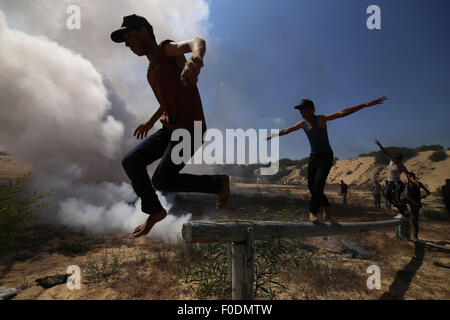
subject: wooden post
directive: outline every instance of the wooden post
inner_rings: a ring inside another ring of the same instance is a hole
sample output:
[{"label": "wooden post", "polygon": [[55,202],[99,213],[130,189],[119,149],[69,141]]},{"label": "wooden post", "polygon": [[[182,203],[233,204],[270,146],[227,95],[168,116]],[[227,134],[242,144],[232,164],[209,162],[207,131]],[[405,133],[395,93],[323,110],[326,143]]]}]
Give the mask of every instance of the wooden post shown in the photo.
[{"label": "wooden post", "polygon": [[227,277],[228,281],[232,282],[232,245],[231,243],[227,243],[226,245],[227,255],[227,269],[228,267]]},{"label": "wooden post", "polygon": [[405,240],[409,240],[410,238],[410,222],[409,217],[407,218],[402,218],[401,220],[401,224],[396,227],[396,235],[398,239]]},{"label": "wooden post", "polygon": [[246,240],[245,242],[232,243],[232,300],[253,300],[253,271],[254,259],[253,250],[254,252],[253,243],[253,228],[251,227],[247,229]]},{"label": "wooden post", "polygon": [[355,233],[396,227],[401,225],[405,221],[398,219],[394,220],[365,222],[323,222],[319,223],[303,222],[299,223],[276,221],[196,221],[185,223],[182,229],[182,235],[185,241],[189,243],[197,243],[220,242],[231,243],[231,256],[229,253],[230,246],[227,246],[228,273],[228,277],[232,282],[232,300],[249,300],[253,299],[254,288],[253,284],[254,280],[253,270],[254,266],[254,240],[269,240],[286,238],[290,239],[304,237],[311,237]]}]

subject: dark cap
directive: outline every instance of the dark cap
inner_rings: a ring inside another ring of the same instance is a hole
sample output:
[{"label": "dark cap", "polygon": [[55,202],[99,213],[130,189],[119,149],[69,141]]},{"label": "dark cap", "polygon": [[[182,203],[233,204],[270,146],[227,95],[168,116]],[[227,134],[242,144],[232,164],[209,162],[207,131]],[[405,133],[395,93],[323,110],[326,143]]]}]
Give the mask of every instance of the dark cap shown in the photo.
[{"label": "dark cap", "polygon": [[117,30],[111,33],[111,40],[117,43],[125,42],[124,36],[125,32],[131,29],[137,28],[141,28],[143,26],[147,27],[147,28],[153,35],[153,29],[149,22],[143,17],[135,14],[123,17],[123,22],[120,29]]},{"label": "dark cap", "polygon": [[314,102],[308,99],[302,99],[300,103],[293,108],[298,109],[300,110],[304,108],[314,108]]}]

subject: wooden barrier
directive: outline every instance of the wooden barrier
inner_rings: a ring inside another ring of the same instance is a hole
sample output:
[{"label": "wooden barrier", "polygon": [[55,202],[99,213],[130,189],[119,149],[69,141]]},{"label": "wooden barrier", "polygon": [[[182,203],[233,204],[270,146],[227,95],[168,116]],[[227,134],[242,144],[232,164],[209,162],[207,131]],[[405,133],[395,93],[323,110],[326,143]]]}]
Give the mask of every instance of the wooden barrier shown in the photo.
[{"label": "wooden barrier", "polygon": [[306,222],[259,221],[194,221],[183,224],[182,235],[185,241],[189,243],[206,243],[210,242],[231,243],[227,248],[228,264],[232,266],[230,276],[230,268],[228,277],[232,282],[232,300],[251,300],[253,297],[253,279],[254,251],[253,244],[255,240],[270,240],[286,238],[290,239],[304,237],[324,236],[342,234],[357,233],[381,229],[392,228],[399,226],[406,221],[398,219],[393,220],[366,222],[322,222],[318,223]]}]

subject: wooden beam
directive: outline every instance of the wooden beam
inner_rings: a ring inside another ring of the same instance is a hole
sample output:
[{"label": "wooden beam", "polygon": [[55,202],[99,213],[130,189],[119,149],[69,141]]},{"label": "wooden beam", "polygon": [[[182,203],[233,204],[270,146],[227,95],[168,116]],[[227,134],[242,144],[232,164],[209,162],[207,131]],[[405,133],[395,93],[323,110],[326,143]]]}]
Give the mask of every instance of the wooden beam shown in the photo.
[{"label": "wooden beam", "polygon": [[253,228],[253,240],[269,240],[287,238],[312,237],[364,232],[378,229],[393,228],[401,224],[402,220],[396,219],[394,220],[363,222],[322,222],[318,223],[306,222],[264,221],[194,221],[183,224],[182,235],[185,241],[189,243],[228,242],[245,242],[247,238],[247,231],[249,227]]},{"label": "wooden beam", "polygon": [[246,238],[246,242],[232,243],[232,300],[253,300],[253,266],[254,268],[253,228],[251,227],[247,229]]}]

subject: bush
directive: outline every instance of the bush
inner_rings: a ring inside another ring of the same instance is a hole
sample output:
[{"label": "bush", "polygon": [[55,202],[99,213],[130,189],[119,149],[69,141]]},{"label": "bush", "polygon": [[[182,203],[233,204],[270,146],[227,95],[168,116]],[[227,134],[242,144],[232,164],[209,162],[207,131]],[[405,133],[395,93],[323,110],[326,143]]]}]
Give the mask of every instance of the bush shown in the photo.
[{"label": "bush", "polygon": [[414,149],[419,152],[428,151],[433,151],[442,150],[444,149],[443,146],[439,145],[423,145]]},{"label": "bush", "polygon": [[[179,243],[174,245],[173,249],[175,256],[173,265],[178,265],[177,275],[181,276],[188,285],[188,293],[191,297],[201,299],[231,299],[232,292],[231,283],[228,278],[227,246],[219,243],[197,244]],[[255,298],[273,300],[278,293],[287,289],[280,281],[283,275],[286,277],[292,275],[293,271],[302,268],[313,270],[316,266],[313,254],[304,249],[303,243],[299,240],[274,240],[270,241],[254,241],[254,284],[253,293]]]},{"label": "bush", "polygon": [[45,197],[51,195],[51,191],[34,192],[31,197],[25,190],[25,183],[31,175],[29,174],[18,178],[14,184],[10,179],[8,184],[0,187],[0,251],[11,241],[26,234],[26,229],[35,221],[35,213],[45,208],[47,204],[41,201]]},{"label": "bush", "polygon": [[297,161],[296,162],[296,167],[297,169],[301,169],[306,165],[307,165],[309,161],[309,157],[301,159]]},{"label": "bush", "polygon": [[[405,161],[417,155],[418,153],[418,148],[414,149],[409,148],[405,147],[398,147],[392,146],[394,147],[387,147],[385,148],[390,155],[394,158],[399,154],[403,154],[403,161]],[[384,164],[389,164],[389,160],[386,157],[382,151],[374,151],[372,152],[358,155],[359,157],[372,156],[375,158],[375,163]],[[422,146],[425,147],[435,147],[433,146]],[[421,148],[423,147],[418,147]]]},{"label": "bush", "polygon": [[445,160],[448,157],[446,151],[442,150],[436,150],[438,151],[434,151],[429,157],[430,160],[434,162],[437,162]]},{"label": "bush", "polygon": [[[400,154],[404,155],[403,156],[403,161],[405,161],[417,155],[418,153],[419,152],[414,149],[403,147],[386,147],[387,152],[391,155],[391,157],[395,158]],[[379,151],[375,153],[375,163],[385,164],[389,164],[389,161],[385,155],[380,151]]]}]

